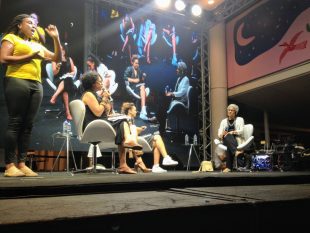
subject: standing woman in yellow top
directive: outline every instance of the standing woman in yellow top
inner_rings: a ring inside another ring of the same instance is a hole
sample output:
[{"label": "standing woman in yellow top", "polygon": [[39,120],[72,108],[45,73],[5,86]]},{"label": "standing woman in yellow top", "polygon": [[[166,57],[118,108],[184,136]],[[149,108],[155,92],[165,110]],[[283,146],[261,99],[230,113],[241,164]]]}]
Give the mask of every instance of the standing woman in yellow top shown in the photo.
[{"label": "standing woman in yellow top", "polygon": [[1,48],[0,61],[5,64],[7,68],[4,80],[4,92],[8,113],[8,126],[5,135],[5,157],[6,169],[4,175],[9,177],[20,176],[35,176],[39,175],[25,165],[25,161],[35,117],[39,109],[43,95],[43,90],[41,82],[41,60],[47,60],[60,61],[61,55],[59,35],[56,26],[50,25],[45,29],[46,33],[54,40],[54,52],[49,51],[45,47],[31,39],[35,32],[35,25],[31,16],[26,14],[16,15],[10,24],[1,42]]}]

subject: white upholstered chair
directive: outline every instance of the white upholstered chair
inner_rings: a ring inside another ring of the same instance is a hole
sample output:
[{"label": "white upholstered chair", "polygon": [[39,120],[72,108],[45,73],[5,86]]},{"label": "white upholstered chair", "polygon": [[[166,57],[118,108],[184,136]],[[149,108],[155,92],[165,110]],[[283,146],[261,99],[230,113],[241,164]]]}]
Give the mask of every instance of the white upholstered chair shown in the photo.
[{"label": "white upholstered chair", "polygon": [[78,140],[82,143],[93,144],[93,168],[92,172],[95,173],[97,172],[97,145],[101,149],[108,149],[112,151],[112,164],[111,168],[113,172],[116,172],[115,167],[115,151],[117,150],[117,146],[115,143],[115,139],[116,133],[114,129],[109,122],[102,120],[98,119],[91,122],[87,125],[83,132],[83,123],[86,111],[84,103],[81,100],[78,99],[71,101],[69,105],[75,127],[77,132]]},{"label": "white upholstered chair", "polygon": [[[252,124],[245,124],[243,130],[243,137],[244,141],[240,144],[238,145],[237,150],[242,151],[249,149],[252,144],[254,140],[253,131],[254,133],[254,128]],[[227,151],[227,147],[224,145],[222,143],[219,139],[215,139],[214,142],[216,146],[216,150],[215,150],[217,154],[221,154]],[[237,160],[235,160],[235,167],[237,167]]]}]

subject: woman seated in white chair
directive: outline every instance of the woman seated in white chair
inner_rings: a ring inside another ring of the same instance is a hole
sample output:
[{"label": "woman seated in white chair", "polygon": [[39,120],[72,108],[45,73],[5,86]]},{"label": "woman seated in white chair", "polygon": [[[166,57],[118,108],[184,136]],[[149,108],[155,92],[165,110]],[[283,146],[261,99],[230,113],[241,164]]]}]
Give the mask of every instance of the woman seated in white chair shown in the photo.
[{"label": "woman seated in white chair", "polygon": [[[83,131],[89,123],[94,120],[98,119],[107,120],[112,111],[112,106],[110,100],[110,96],[109,92],[105,91],[101,91],[103,87],[103,82],[101,76],[96,72],[93,71],[85,73],[82,77],[82,83],[84,90],[84,92],[82,96],[82,100],[85,105],[86,109],[85,117],[83,125]],[[136,174],[136,172],[129,167],[126,162],[125,148],[131,148],[137,150],[141,150],[142,146],[137,143],[130,133],[129,125],[128,120],[124,118],[114,121],[109,121],[115,130],[116,132],[115,144],[118,145],[119,155],[119,162],[120,164],[118,170],[119,173],[128,174]],[[99,96],[98,93],[102,93]]]},{"label": "woman seated in white chair", "polygon": [[227,108],[227,118],[223,119],[220,124],[220,126],[218,130],[218,137],[222,140],[223,146],[224,144],[227,148],[226,155],[220,155],[223,160],[225,156],[226,158],[226,168],[222,171],[224,172],[228,172],[232,171],[234,158],[236,156],[238,156],[244,152],[242,151],[238,151],[237,149],[238,145],[242,143],[243,139],[242,137],[243,133],[244,123],[244,119],[241,117],[237,117],[238,111],[239,111],[239,107],[235,104],[230,104]]},{"label": "woman seated in white chair", "polygon": [[[178,162],[172,159],[168,154],[164,143],[162,137],[158,134],[154,135],[149,135],[145,137],[146,141],[150,144],[153,150],[153,157],[154,163],[152,169],[147,168],[144,163],[141,157],[144,152],[138,151],[133,151],[133,155],[136,161],[135,166],[138,170],[138,168],[145,172],[163,173],[168,171],[159,166],[161,154],[163,158],[163,165],[168,166],[174,166],[178,165]],[[137,110],[134,104],[129,102],[122,103],[121,112],[129,117],[131,120],[129,121],[130,123],[131,134],[137,138],[138,135],[146,129],[146,126],[137,127],[134,122],[135,116],[136,118]]]},{"label": "woman seated in white chair", "polygon": [[55,104],[58,96],[62,94],[64,106],[65,107],[66,117],[68,120],[72,120],[72,117],[69,108],[69,96],[73,96],[77,89],[73,79],[75,75],[76,72],[74,63],[71,57],[68,57],[67,48],[63,45],[61,46],[62,54],[62,58],[61,63],[52,62],[52,69],[54,77],[54,83],[57,87],[56,91],[55,92],[51,98],[50,101],[51,104]]}]

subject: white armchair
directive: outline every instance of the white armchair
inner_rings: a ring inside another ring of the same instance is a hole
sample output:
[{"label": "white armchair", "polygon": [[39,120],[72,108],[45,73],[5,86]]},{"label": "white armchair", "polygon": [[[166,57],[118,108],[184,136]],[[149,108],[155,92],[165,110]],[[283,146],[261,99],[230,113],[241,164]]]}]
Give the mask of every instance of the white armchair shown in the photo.
[{"label": "white armchair", "polygon": [[[254,128],[252,124],[245,124],[243,130],[243,134],[242,136],[244,140],[243,141],[243,142],[238,145],[237,150],[242,151],[249,149],[252,144],[254,140],[253,131],[254,133]],[[214,139],[214,142],[216,146],[216,148],[215,150],[217,155],[225,153],[226,150],[227,152],[227,147],[224,145],[222,143],[219,139]],[[236,160],[235,163],[236,165]]]}]

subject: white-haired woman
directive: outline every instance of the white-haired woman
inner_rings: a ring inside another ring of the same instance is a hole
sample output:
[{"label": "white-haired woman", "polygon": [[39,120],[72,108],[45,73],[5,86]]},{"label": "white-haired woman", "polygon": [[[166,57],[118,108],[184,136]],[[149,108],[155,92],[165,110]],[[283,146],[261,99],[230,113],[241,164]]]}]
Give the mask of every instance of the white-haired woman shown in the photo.
[{"label": "white-haired woman", "polygon": [[239,111],[239,107],[235,104],[230,104],[227,108],[227,118],[223,119],[220,124],[220,126],[218,130],[218,136],[222,141],[225,146],[227,146],[226,157],[226,168],[222,171],[225,172],[229,172],[232,170],[234,157],[239,155],[244,152],[237,150],[237,146],[242,142],[242,138],[241,135],[243,135],[244,121],[245,120],[241,117],[237,117],[237,115]]}]

